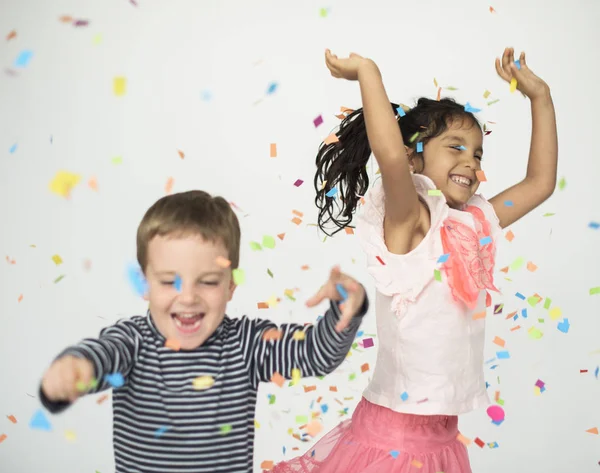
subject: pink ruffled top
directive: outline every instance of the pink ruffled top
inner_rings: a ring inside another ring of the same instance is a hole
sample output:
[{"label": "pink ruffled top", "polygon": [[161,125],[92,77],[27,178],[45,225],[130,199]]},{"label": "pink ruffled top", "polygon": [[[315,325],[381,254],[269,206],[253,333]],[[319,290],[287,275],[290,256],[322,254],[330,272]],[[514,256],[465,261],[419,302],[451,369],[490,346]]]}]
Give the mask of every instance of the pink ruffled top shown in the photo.
[{"label": "pink ruffled top", "polygon": [[427,415],[458,415],[489,404],[483,373],[484,316],[489,291],[496,291],[493,280],[496,241],[501,235],[501,229],[492,205],[480,194],[473,195],[463,210],[451,209],[443,196],[432,196],[427,192],[436,188],[427,176],[413,174],[413,181],[419,195],[429,208],[431,220],[430,229],[417,247],[405,255],[390,254],[383,239],[384,195],[381,180],[376,181],[365,198],[365,204],[357,219],[356,234],[367,256],[367,267],[375,282],[376,292],[375,304],[379,343],[377,361],[372,379],[363,395],[370,401],[400,412]]}]

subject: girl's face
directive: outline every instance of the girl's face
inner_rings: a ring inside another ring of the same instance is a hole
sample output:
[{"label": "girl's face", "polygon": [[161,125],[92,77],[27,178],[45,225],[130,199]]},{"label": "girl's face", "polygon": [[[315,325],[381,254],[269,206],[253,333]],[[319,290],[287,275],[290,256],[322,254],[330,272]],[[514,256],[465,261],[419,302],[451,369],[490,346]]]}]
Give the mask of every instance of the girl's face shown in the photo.
[{"label": "girl's face", "polygon": [[423,158],[413,157],[411,161],[417,171],[431,179],[438,189],[442,191],[450,207],[460,209],[465,205],[478,189],[479,183],[476,172],[481,169],[482,147],[483,135],[478,126],[468,120],[459,120],[453,121],[446,131],[439,136],[431,139],[423,148]]}]

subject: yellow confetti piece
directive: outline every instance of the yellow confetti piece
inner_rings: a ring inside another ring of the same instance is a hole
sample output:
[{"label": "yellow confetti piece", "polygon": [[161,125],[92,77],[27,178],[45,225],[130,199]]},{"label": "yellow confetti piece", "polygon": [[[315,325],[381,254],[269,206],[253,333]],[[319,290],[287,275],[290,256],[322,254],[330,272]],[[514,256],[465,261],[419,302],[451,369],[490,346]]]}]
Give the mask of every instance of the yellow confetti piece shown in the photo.
[{"label": "yellow confetti piece", "polygon": [[63,197],[68,197],[72,189],[78,184],[82,177],[79,175],[64,171],[60,171],[56,173],[54,179],[50,183],[49,187],[52,192]]},{"label": "yellow confetti piece", "polygon": [[99,45],[102,41],[102,35],[100,34],[96,34],[93,39],[93,44],[95,45]]},{"label": "yellow confetti piece", "polygon": [[491,92],[487,90],[486,89],[483,95],[483,97],[487,99],[491,94]]},{"label": "yellow confetti piece", "polygon": [[555,307],[551,309],[550,308],[549,314],[552,320],[556,320],[560,318],[562,316],[562,312],[560,308],[559,307]]},{"label": "yellow confetti piece", "polygon": [[208,389],[213,386],[215,381],[214,380],[211,376],[201,376],[196,378],[192,381],[194,389],[199,390],[203,390]]},{"label": "yellow confetti piece", "polygon": [[75,432],[71,431],[66,431],[65,434],[65,438],[69,441],[74,441],[76,440],[76,436]]},{"label": "yellow confetti piece", "polygon": [[517,89],[517,82],[516,78],[512,78],[510,82],[510,92],[512,93],[516,91]]},{"label": "yellow confetti piece", "polygon": [[115,95],[117,96],[121,96],[125,95],[126,91],[126,82],[127,82],[125,77],[115,77],[113,81],[113,90]]},{"label": "yellow confetti piece", "polygon": [[293,335],[293,339],[299,341],[304,340],[306,335],[304,331],[295,331]]},{"label": "yellow confetti piece", "polygon": [[296,368],[293,368],[291,372],[292,381],[295,385],[301,378],[301,373],[300,369]]},{"label": "yellow confetti piece", "polygon": [[56,254],[52,256],[52,258],[53,262],[57,265],[59,265],[63,263],[63,261],[59,255],[57,254]]},{"label": "yellow confetti piece", "polygon": [[267,301],[267,303],[270,308],[274,308],[277,307],[279,301],[278,300],[276,296],[271,296]]},{"label": "yellow confetti piece", "polygon": [[256,420],[254,420],[254,424],[256,429],[259,429],[260,427],[260,423]]},{"label": "yellow confetti piece", "polygon": [[111,161],[113,165],[118,165],[122,164],[123,161],[121,156],[115,156],[117,157],[113,157]]}]

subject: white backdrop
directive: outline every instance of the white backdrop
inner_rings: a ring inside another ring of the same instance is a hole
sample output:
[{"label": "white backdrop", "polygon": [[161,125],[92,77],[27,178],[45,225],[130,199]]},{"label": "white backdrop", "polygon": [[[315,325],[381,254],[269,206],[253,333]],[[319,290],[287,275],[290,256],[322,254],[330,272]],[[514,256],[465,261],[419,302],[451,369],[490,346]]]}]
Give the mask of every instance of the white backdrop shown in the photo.
[{"label": "white backdrop", "polygon": [[[530,104],[495,75],[494,60],[508,45],[527,52],[529,66],[550,84],[557,110],[560,149],[559,175],[567,184],[546,203],[511,228],[515,240],[501,242],[498,270],[523,257],[524,266],[495,276],[505,305],[502,315],[487,314],[486,377],[492,399],[499,390],[507,416],[502,426],[493,425],[483,409],[461,418],[463,435],[485,441],[484,447],[469,446],[474,472],[597,472],[600,459],[600,436],[585,431],[600,426],[600,380],[593,374],[600,362],[600,295],[590,295],[590,288],[600,286],[599,231],[588,224],[600,221],[597,192],[600,169],[596,125],[600,99],[597,91],[600,6],[596,1],[498,0],[491,4],[475,0],[400,2],[389,0],[352,1],[134,0],[0,0],[0,197],[1,221],[0,440],[0,471],[15,473],[113,472],[110,402],[97,403],[98,396],[83,399],[61,416],[50,416],[51,432],[30,429],[28,423],[40,404],[36,394],[40,377],[56,352],[122,317],[143,313],[146,307],[129,286],[124,269],[135,257],[135,230],[146,208],[164,194],[168,178],[173,178],[172,192],[198,188],[224,196],[238,206],[243,234],[241,265],[248,275],[229,308],[230,315],[270,316],[275,321],[313,322],[323,308],[308,310],[303,305],[336,263],[367,285],[371,299],[374,293],[356,237],[344,233],[325,241],[316,233],[313,182],[315,153],[321,140],[338,124],[339,106],[360,107],[358,84],[331,79],[324,64],[325,47],[343,55],[355,51],[379,62],[391,100],[411,105],[421,95],[436,97],[435,77],[446,95],[483,109],[479,116],[493,132],[485,140],[484,168],[489,179],[480,189],[487,198],[524,177],[529,148]],[[330,410],[321,416],[326,431],[351,414],[371,374],[379,340],[373,348],[355,350],[336,373],[321,380],[308,379],[293,387],[261,386],[256,417],[256,472],[264,460],[278,461],[305,452],[313,443],[295,440],[303,419],[327,404]],[[61,169],[82,177],[68,200],[49,191],[49,183]],[[285,232],[274,250],[251,251],[250,242]],[[554,320],[542,302],[534,308],[514,295],[550,297]],[[496,360],[495,336],[504,339],[511,359]],[[375,333],[374,313],[368,314],[359,341]],[[278,307],[259,311],[256,304],[273,296],[283,298]],[[114,95],[113,78],[126,77],[125,95]],[[528,307],[528,319],[506,320],[506,314]],[[296,303],[286,298],[283,291],[297,288]],[[294,209],[304,213],[301,224],[292,223]],[[567,334],[557,329],[565,317],[571,324]],[[532,326],[544,333],[542,339],[532,339]],[[277,143],[277,157],[270,158],[270,143]],[[536,381],[544,381],[546,390],[536,394]],[[312,121],[321,114],[325,123],[316,128]],[[526,268],[528,261],[539,267],[534,273]],[[22,51],[33,53],[27,62]]]}]

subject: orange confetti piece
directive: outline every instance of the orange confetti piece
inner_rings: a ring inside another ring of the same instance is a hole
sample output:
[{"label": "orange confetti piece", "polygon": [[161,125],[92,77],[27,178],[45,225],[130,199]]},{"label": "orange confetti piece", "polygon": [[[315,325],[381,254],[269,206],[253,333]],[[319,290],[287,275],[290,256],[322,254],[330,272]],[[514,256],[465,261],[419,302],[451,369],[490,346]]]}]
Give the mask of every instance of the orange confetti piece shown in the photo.
[{"label": "orange confetti piece", "polygon": [[301,212],[297,210],[293,210],[292,213],[297,216],[302,218],[304,216],[303,212]]},{"label": "orange confetti piece", "polygon": [[505,347],[505,340],[497,336],[496,336],[492,342],[502,347]]},{"label": "orange confetti piece", "polygon": [[492,13],[492,14],[496,12],[494,8],[491,6],[489,8],[490,13]]},{"label": "orange confetti piece", "polygon": [[304,271],[308,270],[310,269],[309,265],[304,265],[300,268]]},{"label": "orange confetti piece", "polygon": [[17,36],[17,34],[15,30],[13,30],[7,35],[6,40],[9,41]]},{"label": "orange confetti piece", "polygon": [[487,180],[486,176],[483,170],[477,170],[476,173],[477,179],[481,182],[486,182]]},{"label": "orange confetti piece", "polygon": [[365,364],[361,365],[361,372],[363,372],[363,373],[369,370],[369,364],[367,363],[363,363]]},{"label": "orange confetti piece", "polygon": [[587,430],[586,431],[587,433],[591,433],[597,435],[599,434],[599,429],[596,427],[594,427]]},{"label": "orange confetti piece", "polygon": [[514,317],[517,313],[517,311],[513,311],[515,312],[512,312],[508,314],[507,315],[505,319],[506,320],[507,320]]},{"label": "orange confetti piece", "polygon": [[14,259],[10,259],[7,255],[6,258],[7,263],[12,264],[16,264],[16,261]]},{"label": "orange confetti piece", "polygon": [[440,101],[441,96],[441,92],[442,88],[440,87],[438,87],[437,95],[436,100],[439,101]]},{"label": "orange confetti piece", "polygon": [[[313,386],[304,386],[304,392],[306,393],[317,390],[316,389],[316,385],[311,385]],[[318,400],[317,402],[319,402]]]},{"label": "orange confetti piece", "polygon": [[334,133],[331,134],[325,138],[324,143],[328,145],[334,143],[339,142],[339,140],[336,134]]},{"label": "orange confetti piece", "polygon": [[18,302],[21,302],[23,299],[23,294],[20,294],[18,298]]},{"label": "orange confetti piece", "polygon": [[510,242],[512,242],[514,238],[514,234],[511,229],[506,233],[505,238]]},{"label": "orange confetti piece", "polygon": [[300,225],[302,222],[302,220],[300,218],[296,217],[295,216],[292,220],[292,222],[296,224],[296,225]]},{"label": "orange confetti piece", "polygon": [[263,335],[263,340],[267,341],[278,340],[282,338],[282,331],[274,328],[267,330]]},{"label": "orange confetti piece", "polygon": [[273,158],[277,157],[277,147],[276,143],[271,143],[270,146],[270,157]]},{"label": "orange confetti piece", "polygon": [[486,317],[486,311],[482,311],[482,312],[477,313],[473,315],[472,319],[474,320],[483,319]]},{"label": "orange confetti piece", "polygon": [[510,329],[512,331],[510,332],[515,331],[521,328],[521,326],[519,325]]},{"label": "orange confetti piece", "polygon": [[176,339],[167,339],[165,343],[165,347],[170,349],[174,351],[178,351],[181,349],[181,345],[179,341]]},{"label": "orange confetti piece", "polygon": [[345,227],[345,230],[346,234],[353,235],[354,233],[354,229],[353,229],[349,227]]},{"label": "orange confetti piece", "polygon": [[495,401],[498,401],[500,397],[500,393],[501,392],[497,391],[495,393]]},{"label": "orange confetti piece", "polygon": [[507,267],[505,267],[500,269],[501,272],[508,273],[509,269],[508,265]]},{"label": "orange confetti piece", "polygon": [[423,463],[415,459],[411,461],[411,465],[416,467],[418,468],[422,468],[423,464]]},{"label": "orange confetti piece", "polygon": [[336,386],[330,386],[329,389],[329,391],[334,392],[338,392],[338,390]]},{"label": "orange confetti piece", "polygon": [[105,394],[101,396],[96,401],[98,405],[102,404],[104,402],[108,399],[109,396],[106,394]]},{"label": "orange confetti piece", "polygon": [[258,302],[257,304],[257,308],[260,309],[267,309],[269,308],[269,304],[266,302]]},{"label": "orange confetti piece", "polygon": [[276,372],[272,375],[271,379],[271,383],[272,382],[276,384],[280,387],[281,387],[284,385],[285,381],[285,379],[280,373]]},{"label": "orange confetti piece", "polygon": [[60,21],[64,23],[70,23],[74,20],[73,19],[71,16],[65,15],[59,18]]},{"label": "orange confetti piece", "polygon": [[457,440],[464,444],[467,448],[469,446],[472,441],[460,433],[457,436]]},{"label": "orange confetti piece", "polygon": [[223,268],[226,268],[230,266],[231,265],[231,261],[221,256],[219,256],[215,259],[215,263],[219,266]]},{"label": "orange confetti piece", "polygon": [[313,420],[306,426],[306,430],[308,434],[314,437],[320,433],[323,429],[322,423],[317,420]]},{"label": "orange confetti piece", "polygon": [[92,190],[97,191],[98,191],[98,187],[96,178],[94,177],[93,177],[89,179],[88,184],[88,185]]},{"label": "orange confetti piece", "polygon": [[533,262],[528,262],[527,265],[527,269],[531,272],[535,272],[538,268]]},{"label": "orange confetti piece", "polygon": [[278,234],[277,236],[279,239],[283,241],[284,237],[285,237],[285,233],[280,233],[282,234]]},{"label": "orange confetti piece", "polygon": [[165,186],[165,192],[166,194],[170,194],[172,190],[174,182],[174,178],[173,177],[169,177]]},{"label": "orange confetti piece", "polygon": [[14,415],[8,415],[7,417],[9,420],[10,421],[14,424],[18,423],[17,422],[17,420]]},{"label": "orange confetti piece", "polygon": [[184,159],[185,157],[185,153],[183,151],[179,150],[178,149],[178,153],[181,159]]},{"label": "orange confetti piece", "polygon": [[265,460],[260,464],[260,468],[264,470],[271,470],[274,466],[274,462],[270,460]]},{"label": "orange confetti piece", "polygon": [[6,441],[7,435],[5,434],[1,434],[0,437],[0,443],[2,443],[5,439]]}]

